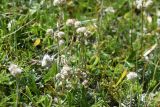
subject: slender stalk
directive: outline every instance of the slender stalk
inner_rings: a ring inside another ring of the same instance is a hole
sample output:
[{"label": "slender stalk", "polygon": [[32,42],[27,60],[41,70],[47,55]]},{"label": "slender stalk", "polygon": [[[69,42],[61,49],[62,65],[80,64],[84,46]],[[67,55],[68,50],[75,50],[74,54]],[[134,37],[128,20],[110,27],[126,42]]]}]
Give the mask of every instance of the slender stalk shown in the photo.
[{"label": "slender stalk", "polygon": [[99,46],[102,38],[101,30],[102,26],[102,22],[103,14],[103,0],[101,0],[100,5],[100,13],[98,15],[98,39],[97,37],[98,41],[98,53],[101,53],[99,51],[101,50],[99,48],[101,47]]},{"label": "slender stalk", "polygon": [[19,99],[19,80],[17,76],[16,79],[16,103],[15,107],[18,107]]},{"label": "slender stalk", "polygon": [[133,43],[132,36],[133,24],[133,0],[129,2],[131,2],[131,14],[130,27],[131,30],[130,35],[130,43],[132,51],[133,51]]},{"label": "slender stalk", "polygon": [[130,106],[128,107],[132,107],[132,90],[133,84],[132,82],[130,89]]},{"label": "slender stalk", "polygon": [[143,13],[144,11],[144,3],[145,1],[146,0],[142,1],[141,14],[141,23],[142,21],[141,30],[141,50],[143,47],[143,42],[144,30],[144,22],[145,24],[144,20],[145,22]]}]

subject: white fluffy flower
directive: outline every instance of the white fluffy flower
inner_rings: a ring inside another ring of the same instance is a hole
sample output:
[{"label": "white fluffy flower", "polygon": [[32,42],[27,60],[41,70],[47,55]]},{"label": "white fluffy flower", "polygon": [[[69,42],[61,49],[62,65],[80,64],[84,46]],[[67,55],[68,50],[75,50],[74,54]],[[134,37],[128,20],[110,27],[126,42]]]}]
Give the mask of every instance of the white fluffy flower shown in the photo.
[{"label": "white fluffy flower", "polygon": [[63,80],[68,78],[71,74],[71,69],[68,65],[64,65],[59,73],[56,74],[55,78],[58,80]]},{"label": "white fluffy flower", "polygon": [[65,78],[68,77],[71,73],[71,69],[68,65],[64,65],[62,69],[61,68],[61,73]]},{"label": "white fluffy flower", "polygon": [[135,72],[129,72],[127,75],[127,79],[130,80],[132,80],[138,77],[137,73]]},{"label": "white fluffy flower", "polygon": [[74,26],[76,20],[74,19],[68,19],[66,22],[66,26]]},{"label": "white fluffy flower", "polygon": [[9,68],[8,69],[13,76],[16,76],[17,74],[21,74],[22,70],[23,69],[20,69],[17,65],[13,64],[10,64]]},{"label": "white fluffy flower", "polygon": [[71,69],[72,68],[67,65],[64,65],[61,71],[62,74],[66,72],[68,72],[70,74]]},{"label": "white fluffy flower", "polygon": [[64,44],[64,40],[62,39],[63,40],[59,40],[58,44],[59,42],[59,46],[63,45]]},{"label": "white fluffy flower", "polygon": [[79,27],[81,28],[77,28],[76,32],[79,33],[84,33],[88,30],[87,29],[86,27]]},{"label": "white fluffy flower", "polygon": [[47,66],[53,61],[53,57],[52,57],[47,54],[45,54],[41,62],[41,65],[42,67]]},{"label": "white fluffy flower", "polygon": [[53,35],[53,29],[47,29],[46,31],[46,35]]},{"label": "white fluffy flower", "polygon": [[77,28],[81,26],[81,22],[79,21],[75,21],[74,25],[76,29]]},{"label": "white fluffy flower", "polygon": [[147,18],[148,23],[152,23],[152,19],[151,15],[148,15]]},{"label": "white fluffy flower", "polygon": [[146,99],[146,95],[148,94],[144,93],[143,93],[140,98],[142,102],[143,102],[147,101],[144,99]]},{"label": "white fluffy flower", "polygon": [[114,13],[115,11],[113,7],[109,7],[104,10],[106,13]]},{"label": "white fluffy flower", "polygon": [[59,38],[63,38],[61,37],[65,35],[65,33],[61,31],[60,31],[57,33],[57,35]]},{"label": "white fluffy flower", "polygon": [[11,31],[12,27],[16,22],[16,20],[14,19],[10,21],[7,26],[8,30]]},{"label": "white fluffy flower", "polygon": [[151,4],[152,6],[153,1],[151,0],[136,0],[135,3],[137,9],[141,9],[142,7],[146,8],[150,6]]},{"label": "white fluffy flower", "polygon": [[84,80],[82,83],[82,85],[87,86],[88,82],[88,80]]},{"label": "white fluffy flower", "polygon": [[67,1],[65,0],[54,0],[53,3],[54,6],[58,6],[63,4]]},{"label": "white fluffy flower", "polygon": [[145,2],[145,6],[146,8],[153,4],[153,1],[152,0],[148,0]]}]

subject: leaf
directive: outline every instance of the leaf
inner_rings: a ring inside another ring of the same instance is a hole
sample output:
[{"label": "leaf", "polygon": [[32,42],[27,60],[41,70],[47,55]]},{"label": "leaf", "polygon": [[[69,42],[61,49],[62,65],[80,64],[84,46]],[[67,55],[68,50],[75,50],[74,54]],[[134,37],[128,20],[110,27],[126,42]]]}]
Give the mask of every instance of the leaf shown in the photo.
[{"label": "leaf", "polygon": [[32,98],[32,95],[30,90],[28,86],[26,86],[26,94],[30,97],[28,98]]},{"label": "leaf", "polygon": [[127,74],[127,69],[125,69],[122,74],[117,83],[115,83],[117,84],[112,87],[117,87],[119,84],[124,78]]},{"label": "leaf", "polygon": [[33,46],[35,46],[35,47],[39,45],[40,45],[41,41],[40,38],[37,38],[34,43]]},{"label": "leaf", "polygon": [[54,63],[51,68],[50,68],[48,73],[46,75],[45,74],[43,78],[45,83],[53,78],[57,72],[57,67],[56,63]]},{"label": "leaf", "polygon": [[31,101],[32,101],[33,105],[38,106],[34,99],[33,100],[33,96],[28,86],[26,86],[26,94]]}]

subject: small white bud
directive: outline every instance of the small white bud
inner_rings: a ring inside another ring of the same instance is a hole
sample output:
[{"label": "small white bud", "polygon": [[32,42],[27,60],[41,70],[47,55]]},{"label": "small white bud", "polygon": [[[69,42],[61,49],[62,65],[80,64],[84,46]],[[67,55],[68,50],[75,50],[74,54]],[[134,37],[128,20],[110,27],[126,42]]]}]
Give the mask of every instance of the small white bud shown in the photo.
[{"label": "small white bud", "polygon": [[58,98],[56,97],[55,96],[53,101],[56,103],[58,103]]}]

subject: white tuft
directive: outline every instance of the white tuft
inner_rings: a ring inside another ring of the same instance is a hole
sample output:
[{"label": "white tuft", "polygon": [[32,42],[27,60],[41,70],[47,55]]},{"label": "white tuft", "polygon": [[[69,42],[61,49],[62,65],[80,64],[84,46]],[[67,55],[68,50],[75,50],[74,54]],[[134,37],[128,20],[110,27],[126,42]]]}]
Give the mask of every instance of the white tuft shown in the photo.
[{"label": "white tuft", "polygon": [[137,73],[135,72],[129,72],[127,75],[127,79],[130,80],[132,80],[138,77]]},{"label": "white tuft", "polygon": [[13,64],[10,64],[9,68],[7,69],[10,71],[11,75],[16,76],[17,74],[21,74],[22,70],[23,69],[20,69],[17,65]]},{"label": "white tuft", "polygon": [[76,32],[79,33],[84,33],[88,30],[87,29],[86,27],[79,27],[81,28],[77,28]]},{"label": "white tuft", "polygon": [[42,67],[50,65],[50,64],[53,60],[53,58],[47,54],[45,54],[41,62],[41,65]]}]

